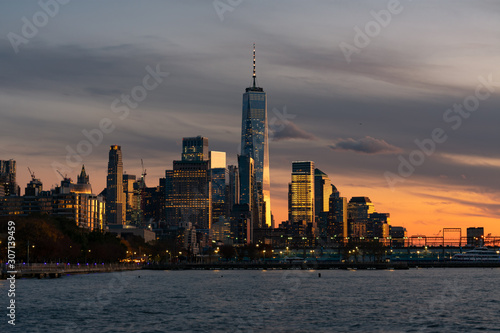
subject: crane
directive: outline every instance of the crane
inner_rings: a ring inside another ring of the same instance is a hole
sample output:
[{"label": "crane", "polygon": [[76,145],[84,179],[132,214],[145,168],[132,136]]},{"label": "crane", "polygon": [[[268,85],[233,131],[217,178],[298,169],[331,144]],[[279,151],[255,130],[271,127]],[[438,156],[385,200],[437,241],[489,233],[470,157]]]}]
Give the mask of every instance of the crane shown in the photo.
[{"label": "crane", "polygon": [[61,176],[64,180],[66,178],[65,175],[64,175],[58,170],[56,170]]},{"label": "crane", "polygon": [[34,171],[33,173],[29,167],[28,168],[29,172],[33,182],[34,180],[35,182],[35,176]]},{"label": "crane", "polygon": [[61,176],[63,179],[63,180],[67,180],[71,181],[71,179],[67,177],[67,174],[63,175],[59,170],[56,170]]},{"label": "crane", "polygon": [[141,177],[144,183],[145,183],[145,176],[147,175],[146,170],[144,167],[143,159],[141,159],[141,163],[142,171]]}]

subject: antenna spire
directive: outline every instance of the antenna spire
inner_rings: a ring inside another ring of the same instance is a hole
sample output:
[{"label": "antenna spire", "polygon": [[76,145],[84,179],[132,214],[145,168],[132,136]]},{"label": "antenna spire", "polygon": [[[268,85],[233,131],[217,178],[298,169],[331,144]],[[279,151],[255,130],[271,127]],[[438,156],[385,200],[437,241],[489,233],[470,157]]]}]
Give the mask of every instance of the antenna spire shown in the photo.
[{"label": "antenna spire", "polygon": [[256,67],[255,46],[255,42],[253,45],[253,88],[257,87],[256,86]]}]

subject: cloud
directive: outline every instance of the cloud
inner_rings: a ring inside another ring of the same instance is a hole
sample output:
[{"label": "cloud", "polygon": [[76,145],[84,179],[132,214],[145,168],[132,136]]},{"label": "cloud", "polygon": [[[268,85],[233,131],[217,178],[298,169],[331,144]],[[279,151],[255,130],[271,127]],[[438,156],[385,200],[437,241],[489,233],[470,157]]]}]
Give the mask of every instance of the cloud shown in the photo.
[{"label": "cloud", "polygon": [[443,153],[439,155],[446,160],[448,160],[454,163],[470,166],[487,167],[496,168],[500,167],[500,158],[488,157],[474,155],[454,154]]},{"label": "cloud", "polygon": [[402,149],[388,143],[384,140],[366,136],[365,138],[357,139],[349,138],[336,140],[334,143],[327,146],[333,150],[344,151],[351,151],[368,154],[391,154],[400,153]]},{"label": "cloud", "polygon": [[296,139],[309,140],[317,140],[319,139],[315,136],[298,127],[297,125],[290,121],[287,121],[286,124],[281,124],[277,126],[273,129],[273,126],[270,126],[270,136],[273,141],[280,141]]},{"label": "cloud", "polygon": [[459,214],[470,216],[478,217],[497,218],[500,211],[500,204],[493,202],[488,196],[480,197],[476,198],[476,200],[469,200],[457,198],[458,197],[437,195],[425,193],[418,193],[418,195],[428,198],[432,198],[438,200],[435,205],[441,205],[445,204],[448,205],[453,204],[450,209],[456,211],[458,205],[462,205],[470,208],[469,212],[462,212]]}]

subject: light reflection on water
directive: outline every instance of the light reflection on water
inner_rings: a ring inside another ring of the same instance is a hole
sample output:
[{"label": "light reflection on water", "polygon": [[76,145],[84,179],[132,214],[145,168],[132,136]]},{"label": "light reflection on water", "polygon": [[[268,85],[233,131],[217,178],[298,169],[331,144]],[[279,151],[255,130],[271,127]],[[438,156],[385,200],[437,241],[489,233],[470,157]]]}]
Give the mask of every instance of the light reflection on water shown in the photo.
[{"label": "light reflection on water", "polygon": [[[366,271],[318,270],[314,271],[292,270],[286,271],[272,270],[264,271],[244,270],[190,271],[141,271],[68,276],[58,279],[25,279],[17,281],[16,304],[16,327],[7,331],[18,332],[246,332],[254,331],[285,332],[333,332],[356,331],[383,332],[440,332],[444,331],[465,332],[482,329],[487,331],[498,330],[497,316],[500,310],[499,269],[413,269],[404,271]],[[6,281],[0,281],[2,308],[6,307]],[[7,325],[5,313],[3,314],[2,333]]]}]

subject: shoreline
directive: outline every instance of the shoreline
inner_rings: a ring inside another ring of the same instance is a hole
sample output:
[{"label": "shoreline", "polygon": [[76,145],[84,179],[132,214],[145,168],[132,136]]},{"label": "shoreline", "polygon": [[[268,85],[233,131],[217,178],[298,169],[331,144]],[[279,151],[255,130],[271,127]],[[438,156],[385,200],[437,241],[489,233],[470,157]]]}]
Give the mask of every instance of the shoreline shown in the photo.
[{"label": "shoreline", "polygon": [[139,270],[143,268],[143,265],[131,264],[88,264],[84,265],[74,264],[38,264],[25,265],[21,265],[14,270],[15,274],[9,272],[4,265],[0,275],[0,280],[4,280],[13,275],[15,275],[15,279],[28,278],[36,278],[40,279],[45,278],[59,278],[64,275],[73,275],[82,274],[101,273],[134,270]]},{"label": "shoreline", "polygon": [[229,262],[204,264],[196,263],[157,264],[147,264],[142,268],[148,270],[290,270],[330,270],[334,269],[345,270],[407,270],[411,268],[417,269],[422,268],[500,268],[500,262],[411,262],[413,261],[380,263],[366,262],[365,263],[319,262],[311,261],[302,263],[273,263],[265,262],[247,263]]}]

